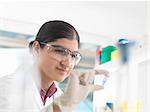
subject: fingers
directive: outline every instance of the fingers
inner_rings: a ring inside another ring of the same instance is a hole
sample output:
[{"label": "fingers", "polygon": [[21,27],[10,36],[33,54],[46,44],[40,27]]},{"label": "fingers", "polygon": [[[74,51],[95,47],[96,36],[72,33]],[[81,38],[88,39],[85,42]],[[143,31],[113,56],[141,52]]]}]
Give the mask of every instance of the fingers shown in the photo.
[{"label": "fingers", "polygon": [[79,77],[79,81],[80,79],[81,84],[86,85],[90,83],[91,84],[92,84],[94,80],[94,76],[95,76],[93,72],[89,72],[85,73],[82,73]]},{"label": "fingers", "polygon": [[78,80],[78,84],[85,85],[86,85],[87,74],[86,76],[84,73],[80,73],[79,71],[75,71],[77,72],[72,72],[70,76],[71,81],[75,82],[75,80]]},{"label": "fingers", "polygon": [[[84,74],[85,74],[89,73],[93,75],[93,74],[96,75],[104,75],[109,77],[109,72],[106,70],[103,69],[99,70],[94,70],[87,72],[84,73]],[[72,72],[78,75],[79,77],[83,74],[83,72],[78,71],[74,72]]]},{"label": "fingers", "polygon": [[92,91],[96,91],[104,89],[104,87],[99,85],[97,85],[89,84],[88,87],[92,93]]},{"label": "fingers", "polygon": [[104,75],[108,77],[109,77],[109,72],[106,70],[95,70],[95,75]]},{"label": "fingers", "polygon": [[103,75],[108,77],[109,75],[108,76],[109,72],[105,70],[92,70],[94,71],[90,71],[85,73],[77,71],[72,73],[71,77],[72,81],[76,82],[74,81],[77,80],[78,80],[78,84],[83,85],[84,85],[84,86],[88,84],[92,84],[94,80],[95,75]]},{"label": "fingers", "polygon": [[73,88],[72,89],[76,88],[79,84],[80,83],[78,78],[77,74],[74,74],[74,73],[70,75],[68,82],[67,88],[71,88],[69,89]]},{"label": "fingers", "polygon": [[88,75],[84,73],[81,75],[80,74],[79,80],[81,85],[86,85],[87,83],[87,81]]},{"label": "fingers", "polygon": [[92,72],[88,72],[87,84],[88,83],[93,84],[94,82],[94,78],[95,76],[94,71],[90,71]]}]

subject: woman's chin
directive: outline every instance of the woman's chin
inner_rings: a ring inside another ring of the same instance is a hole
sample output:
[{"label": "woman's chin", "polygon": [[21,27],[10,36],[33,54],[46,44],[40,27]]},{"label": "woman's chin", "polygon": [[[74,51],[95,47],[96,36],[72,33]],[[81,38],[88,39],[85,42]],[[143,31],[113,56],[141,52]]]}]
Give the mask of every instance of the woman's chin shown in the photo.
[{"label": "woman's chin", "polygon": [[68,76],[67,75],[64,77],[60,77],[56,79],[56,81],[61,82],[63,82]]},{"label": "woman's chin", "polygon": [[62,82],[66,79],[64,78],[60,79],[58,79],[55,81]]}]

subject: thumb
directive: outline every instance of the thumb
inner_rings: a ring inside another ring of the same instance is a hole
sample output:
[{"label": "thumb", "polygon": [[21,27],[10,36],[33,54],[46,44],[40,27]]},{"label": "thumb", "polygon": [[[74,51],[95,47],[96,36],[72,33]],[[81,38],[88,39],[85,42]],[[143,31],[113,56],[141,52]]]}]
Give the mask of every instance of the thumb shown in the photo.
[{"label": "thumb", "polygon": [[109,76],[109,72],[106,70],[101,70],[103,69],[99,70],[95,70],[95,74],[97,75],[98,73],[99,75],[102,74],[106,76]]},{"label": "thumb", "polygon": [[88,85],[91,92],[92,91],[96,91],[104,89],[104,87],[99,85],[88,84],[90,85]]},{"label": "thumb", "polygon": [[76,89],[77,87],[78,89],[79,81],[78,76],[75,74],[71,74],[68,80],[67,89],[72,90]]}]

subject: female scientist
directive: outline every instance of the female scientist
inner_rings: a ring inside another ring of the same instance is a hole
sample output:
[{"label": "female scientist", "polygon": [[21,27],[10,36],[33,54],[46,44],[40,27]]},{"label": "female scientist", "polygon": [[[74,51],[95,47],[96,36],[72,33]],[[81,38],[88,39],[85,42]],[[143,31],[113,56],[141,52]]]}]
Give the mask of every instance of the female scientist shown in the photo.
[{"label": "female scientist", "polygon": [[[25,61],[14,74],[3,77],[0,80],[0,112],[69,112],[73,111],[76,106],[83,100],[87,97],[89,93],[95,90],[103,89],[103,87],[97,85],[93,85],[92,82],[94,78],[95,72],[83,73],[72,73],[74,66],[78,64],[81,58],[81,54],[78,52],[80,41],[78,33],[74,27],[67,22],[55,20],[56,21],[50,21],[43,24],[40,29],[34,41],[30,42],[29,46],[32,53],[34,62],[33,63],[27,62],[30,60],[23,60]],[[64,94],[58,86],[57,87],[56,81],[60,82],[67,78],[69,75],[69,79],[68,84],[64,92]],[[99,72],[99,74],[108,75],[108,71],[103,70]]]}]

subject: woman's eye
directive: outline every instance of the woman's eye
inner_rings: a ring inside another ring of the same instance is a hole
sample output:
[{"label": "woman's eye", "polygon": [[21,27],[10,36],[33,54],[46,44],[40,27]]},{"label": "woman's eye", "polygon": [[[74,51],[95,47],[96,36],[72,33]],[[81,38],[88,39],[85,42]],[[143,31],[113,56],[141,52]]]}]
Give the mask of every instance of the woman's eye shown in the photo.
[{"label": "woman's eye", "polygon": [[55,49],[55,53],[57,53],[63,55],[68,55],[68,54],[65,50],[59,49]]},{"label": "woman's eye", "polygon": [[59,49],[55,49],[54,51],[58,53],[63,53],[63,50]]},{"label": "woman's eye", "polygon": [[72,57],[75,58],[77,56],[73,54]]}]

